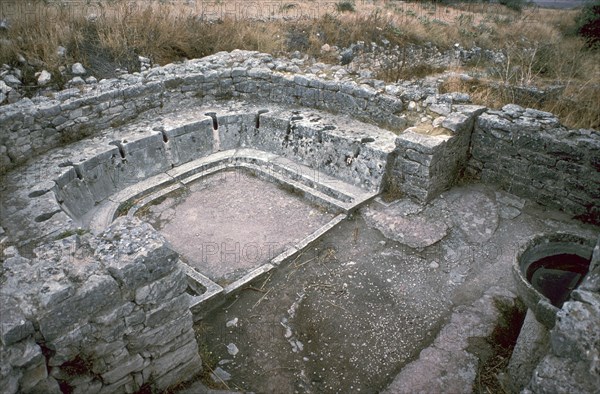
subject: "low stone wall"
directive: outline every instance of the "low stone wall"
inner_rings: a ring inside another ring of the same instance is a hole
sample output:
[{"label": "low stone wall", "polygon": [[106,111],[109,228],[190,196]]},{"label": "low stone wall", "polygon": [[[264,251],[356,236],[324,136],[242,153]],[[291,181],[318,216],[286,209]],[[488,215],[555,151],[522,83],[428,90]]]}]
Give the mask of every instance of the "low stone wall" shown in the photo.
[{"label": "low stone wall", "polygon": [[500,111],[489,111],[478,118],[474,128],[471,146],[471,158],[469,162],[469,171],[484,182],[495,184],[516,195],[530,199],[548,207],[559,209],[592,223],[600,224],[600,133],[593,130],[571,130],[561,126],[557,118],[550,113],[529,109],[524,109],[516,105],[507,105]]},{"label": "low stone wall", "polygon": [[202,368],[185,291],[187,284],[185,275],[178,264],[178,255],[167,246],[163,238],[148,225],[133,219],[118,220],[98,238],[74,235],[36,249],[37,257],[32,260],[19,256],[14,247],[4,251],[7,258],[3,265],[5,281],[0,288],[2,311],[0,315],[0,388],[2,393],[44,392],[49,393],[71,392],[78,393],[133,393],[144,387],[161,390],[197,374]]},{"label": "low stone wall", "polygon": [[118,79],[104,80],[97,84],[78,89],[69,89],[56,93],[52,98],[38,97],[33,100],[25,99],[13,104],[0,107],[0,174],[28,159],[55,147],[93,135],[100,131],[135,119],[140,113],[160,108],[168,103],[194,98],[204,100],[243,98],[250,101],[270,102],[321,109],[336,113],[351,114],[354,118],[375,123],[394,130],[403,130],[408,122],[399,116],[404,107],[401,99],[366,85],[320,79],[313,75],[296,75],[275,69],[282,69],[281,65],[277,66],[270,55],[244,51],[233,51],[179,64],[173,64],[140,73],[125,75]]}]

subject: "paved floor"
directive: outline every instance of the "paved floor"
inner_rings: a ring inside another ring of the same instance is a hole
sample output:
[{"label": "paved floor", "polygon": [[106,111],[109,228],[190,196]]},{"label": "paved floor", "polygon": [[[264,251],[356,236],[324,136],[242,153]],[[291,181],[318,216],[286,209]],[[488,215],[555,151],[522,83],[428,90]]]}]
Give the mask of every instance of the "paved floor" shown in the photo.
[{"label": "paved floor", "polygon": [[142,217],[160,231],[189,264],[203,274],[222,285],[232,282],[254,268],[268,262],[278,254],[310,234],[333,218],[334,214],[308,202],[300,196],[271,183],[257,178],[242,170],[234,170],[215,174],[191,184],[188,190],[182,190],[167,198],[141,210]]}]

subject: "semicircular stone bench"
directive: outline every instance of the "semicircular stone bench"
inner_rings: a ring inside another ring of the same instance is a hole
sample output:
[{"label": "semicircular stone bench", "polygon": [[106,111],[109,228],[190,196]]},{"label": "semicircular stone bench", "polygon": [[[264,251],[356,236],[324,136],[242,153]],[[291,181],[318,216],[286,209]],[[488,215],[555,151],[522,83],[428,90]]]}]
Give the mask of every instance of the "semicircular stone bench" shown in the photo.
[{"label": "semicircular stone bench", "polygon": [[227,168],[243,167],[257,171],[269,180],[288,183],[319,203],[348,212],[380,192],[386,174],[388,158],[395,149],[395,134],[375,126],[312,110],[292,110],[270,106],[235,108],[214,105],[166,116],[156,121],[141,121],[89,140],[85,140],[41,156],[18,172],[8,174],[5,185],[8,190],[4,222],[10,232],[17,235],[24,243],[52,238],[65,231],[87,226],[96,232],[104,230],[120,208],[155,190],[176,184],[182,185],[201,176]]}]

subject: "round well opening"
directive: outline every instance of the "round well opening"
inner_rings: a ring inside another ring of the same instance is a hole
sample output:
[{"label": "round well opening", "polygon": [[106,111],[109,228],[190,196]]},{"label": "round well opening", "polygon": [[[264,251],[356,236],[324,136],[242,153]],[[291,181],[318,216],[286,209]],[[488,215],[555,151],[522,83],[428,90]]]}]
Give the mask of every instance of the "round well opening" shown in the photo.
[{"label": "round well opening", "polygon": [[558,233],[536,237],[524,246],[513,267],[513,273],[516,280],[517,288],[520,297],[535,314],[537,319],[549,328],[553,326],[556,313],[569,298],[572,291],[576,289],[583,280],[588,272],[594,244],[591,240],[573,234]]},{"label": "round well opening", "polygon": [[561,254],[550,255],[533,262],[528,266],[526,273],[526,277],[528,281],[536,290],[549,299],[550,303],[559,308],[568,299],[570,294],[581,282],[588,271],[590,260],[576,254],[566,253]]}]

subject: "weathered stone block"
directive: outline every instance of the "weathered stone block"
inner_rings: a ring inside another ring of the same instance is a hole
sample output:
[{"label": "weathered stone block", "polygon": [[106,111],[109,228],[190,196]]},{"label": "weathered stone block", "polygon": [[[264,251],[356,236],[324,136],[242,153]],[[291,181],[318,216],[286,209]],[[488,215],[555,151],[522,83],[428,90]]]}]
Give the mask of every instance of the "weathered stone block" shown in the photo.
[{"label": "weathered stone block", "polygon": [[565,303],[562,309],[557,314],[555,329],[551,332],[551,342],[554,355],[568,358],[576,362],[580,360],[585,360],[593,363],[595,358],[600,356],[596,345],[600,337],[596,329],[600,323],[600,296],[596,296],[589,299],[592,303],[586,303],[573,301]]},{"label": "weathered stone block", "polygon": [[449,136],[428,136],[408,129],[396,138],[396,146],[414,150],[420,153],[430,155],[434,154],[436,150],[448,140]]},{"label": "weathered stone block", "polygon": [[567,161],[561,160],[556,163],[556,169],[562,173],[574,176],[585,176],[590,174],[585,174],[590,170],[584,166],[576,164],[571,161]]},{"label": "weathered stone block", "polygon": [[452,131],[455,134],[459,134],[463,132],[469,132],[472,126],[473,125],[469,124],[470,118],[464,114],[455,112],[448,115],[442,122],[442,127]]},{"label": "weathered stone block", "polygon": [[125,161],[118,179],[120,185],[128,185],[157,174],[171,168],[171,166],[167,159],[166,148],[163,141],[163,135],[159,132],[152,132],[134,139],[129,139],[120,142],[121,149],[126,160]]},{"label": "weathered stone block", "polygon": [[150,346],[162,346],[170,342],[177,337],[191,329],[192,325],[192,319],[191,314],[188,310],[185,314],[158,327],[145,329],[143,332],[132,336],[126,336],[126,338],[129,343],[128,348],[132,353],[139,352]]},{"label": "weathered stone block", "polygon": [[189,308],[188,293],[183,293],[167,302],[163,303],[158,307],[147,312],[145,323],[146,327],[153,328],[159,326],[165,322],[184,314]]},{"label": "weathered stone block", "polygon": [[307,87],[309,86],[310,82],[310,81],[306,76],[302,75],[294,75],[293,79],[294,83],[300,86]]},{"label": "weathered stone block", "polygon": [[38,344],[31,338],[20,342],[6,349],[6,353],[2,356],[4,356],[2,361],[13,367],[27,369],[31,367],[36,367],[39,363],[44,361],[44,357]]},{"label": "weathered stone block", "polygon": [[[58,383],[55,379],[50,376],[40,381],[31,389],[27,391],[27,394],[63,394]],[[96,394],[93,390],[85,393],[88,394]],[[77,392],[74,390],[74,394]]]},{"label": "weathered stone block", "polygon": [[93,346],[92,351],[93,354],[97,355],[98,358],[103,358],[120,350],[125,348],[126,345],[124,341],[120,340],[111,342],[106,342],[100,340]]},{"label": "weathered stone block", "polygon": [[199,372],[201,368],[201,364],[196,343],[194,342],[189,342],[180,348],[163,355],[163,356],[153,360],[152,364],[149,365],[143,373],[152,376],[158,376],[163,375],[165,371],[169,371],[181,365],[193,362],[197,364],[197,371]]},{"label": "weathered stone block", "polygon": [[169,371],[156,379],[156,387],[159,389],[165,389],[174,385],[175,384],[180,382],[183,376],[187,379],[191,378],[197,375],[202,369],[201,361],[199,357],[187,362]]},{"label": "weathered stone block", "polygon": [[549,154],[558,158],[563,158],[563,160],[568,160],[574,162],[582,162],[583,160],[581,153],[578,148],[575,140],[562,139],[558,138],[551,135],[545,135],[545,140],[546,146],[545,151]]},{"label": "weathered stone block", "polygon": [[83,321],[106,307],[115,303],[120,299],[120,291],[116,281],[111,277],[107,275],[92,275],[77,291],[75,295],[48,311],[39,319],[40,329],[41,333],[47,341],[51,341],[59,336],[64,330],[79,321]]},{"label": "weathered stone block", "polygon": [[551,169],[546,166],[536,165],[531,165],[522,169],[526,168],[528,173],[533,179],[554,180],[560,180],[560,175],[556,171]]},{"label": "weathered stone block", "polygon": [[117,382],[121,380],[128,375],[134,372],[142,370],[144,366],[144,359],[138,354],[132,356],[127,360],[123,362],[119,363],[118,367],[101,375],[104,382],[110,385]]},{"label": "weathered stone block", "polygon": [[401,169],[404,173],[421,177],[425,177],[429,175],[429,169],[426,167],[416,162],[409,160],[401,160]]},{"label": "weathered stone block", "polygon": [[92,334],[93,332],[91,325],[86,323],[86,324],[77,325],[74,327],[65,327],[61,336],[47,343],[48,348],[54,351],[52,356],[48,361],[48,366],[59,366],[66,362],[70,361],[80,354],[82,348],[87,348],[93,345],[95,339]]},{"label": "weathered stone block", "polygon": [[34,328],[32,322],[27,319],[23,313],[17,301],[13,298],[6,295],[0,294],[0,303],[2,311],[0,314],[0,338],[4,346],[9,346],[25,338],[34,333]]},{"label": "weathered stone block", "polygon": [[121,218],[116,220],[102,236],[106,247],[100,255],[108,270],[124,289],[133,291],[139,287],[163,277],[169,273],[176,267],[178,256],[167,244],[163,237],[148,225],[142,223],[136,219]]},{"label": "weathered stone block", "polygon": [[258,86],[256,82],[254,81],[241,81],[236,83],[234,79],[235,90],[242,93],[250,94],[258,92]]},{"label": "weathered stone block", "polygon": [[40,353],[36,363],[26,368],[21,379],[21,385],[20,389],[25,393],[30,392],[42,381],[46,380],[48,377],[48,373],[44,358],[40,350]]},{"label": "weathered stone block", "polygon": [[96,325],[95,328],[94,333],[97,339],[105,341],[116,341],[120,339],[127,333],[125,321],[122,319],[120,319],[113,324],[109,325]]},{"label": "weathered stone block", "polygon": [[76,170],[72,173],[76,175],[71,181],[56,191],[57,198],[65,203],[64,205],[70,214],[76,217],[82,217],[87,212],[94,207],[96,200],[93,194],[89,189],[87,184],[80,178],[81,176]]},{"label": "weathered stone block", "polygon": [[[182,85],[190,86],[194,86],[194,87],[201,83],[205,82],[205,78],[204,74],[199,73],[196,73],[192,74],[186,74],[182,75]],[[223,77],[223,78],[228,76],[225,75],[221,76]]]},{"label": "weathered stone block", "polygon": [[128,375],[118,381],[109,385],[103,385],[98,394],[130,394],[130,390],[128,390],[128,387],[134,387],[135,382],[132,376]]},{"label": "weathered stone block", "polygon": [[157,281],[143,287],[139,288],[135,291],[135,302],[139,305],[150,304],[154,305],[162,303],[175,297],[183,293],[187,286],[187,282],[185,273],[182,270],[178,269],[169,275]]},{"label": "weathered stone block", "polygon": [[145,322],[146,316],[145,312],[143,310],[139,309],[135,311],[130,315],[126,317],[125,318],[125,323],[127,327],[131,327],[136,326]]},{"label": "weathered stone block", "polygon": [[219,144],[220,150],[227,150],[234,149],[239,147],[240,143],[246,135],[246,130],[242,123],[239,120],[239,118],[235,117],[232,119],[227,119],[230,117],[228,116],[218,118],[222,121],[226,121],[226,122],[220,123],[218,131],[219,135]]},{"label": "weathered stone block", "polygon": [[159,358],[168,353],[174,352],[178,349],[185,346],[190,343],[195,341],[195,331],[191,328],[187,331],[186,331],[172,340],[171,342],[164,344],[160,346],[150,346],[144,350],[154,359]]},{"label": "weathered stone block", "polygon": [[312,89],[308,88],[303,90],[302,95],[300,100],[300,104],[304,106],[313,107],[317,106],[317,104],[319,97],[319,93],[316,89]]},{"label": "weathered stone block", "polygon": [[34,112],[34,117],[38,118],[43,117],[48,118],[55,117],[61,113],[61,106],[58,104],[53,103],[49,105],[45,106],[38,107],[35,113]]},{"label": "weathered stone block", "polygon": [[261,67],[259,68],[252,68],[248,70],[248,76],[252,78],[259,79],[270,80],[271,78],[271,70],[267,68]]},{"label": "weathered stone block", "polygon": [[108,270],[113,277],[118,281],[120,286],[126,288],[133,290],[139,285],[149,282],[149,275],[148,270],[141,260],[137,260],[128,256],[123,256],[119,250],[115,250],[115,260],[111,260],[107,265]]},{"label": "weathered stone block", "polygon": [[432,156],[430,155],[421,153],[413,149],[408,149],[404,150],[404,156],[411,160],[419,163],[425,166],[429,166],[432,160]]},{"label": "weathered stone block", "polygon": [[212,119],[207,118],[197,122],[187,124],[182,127],[164,130],[169,144],[175,152],[174,163],[172,164],[179,165],[188,162],[194,159],[202,157],[212,153],[213,149],[213,126]]},{"label": "weathered stone block", "polygon": [[94,151],[91,156],[80,162],[74,164],[77,173],[81,174],[82,178],[93,197],[95,202],[98,203],[114,193],[118,182],[118,168],[120,161],[119,151],[117,147],[108,145],[103,147],[103,152]]},{"label": "weathered stone block", "polygon": [[491,134],[495,137],[504,140],[511,140],[514,132],[518,130],[519,126],[517,126],[511,121],[489,112],[484,114],[483,114],[478,118],[476,123],[481,130],[485,130],[485,132]]},{"label": "weathered stone block", "polygon": [[42,289],[39,296],[41,305],[44,309],[52,308],[59,303],[70,297],[75,294],[75,289],[72,283],[66,281],[60,282],[54,280],[50,280],[43,283]]},{"label": "weathered stone block", "polygon": [[344,93],[349,93],[358,98],[368,98],[376,94],[378,92],[370,87],[371,86],[365,85],[361,85],[354,88],[352,89],[348,92],[344,91]]},{"label": "weathered stone block", "polygon": [[356,111],[358,108],[356,101],[354,97],[348,94],[340,92],[335,93],[335,101],[337,105],[338,110],[342,111],[346,113]]},{"label": "weathered stone block", "polygon": [[238,77],[244,77],[248,75],[247,69],[243,67],[234,67],[231,71],[231,77],[235,78]]},{"label": "weathered stone block", "polygon": [[557,357],[553,355],[548,355],[543,359],[534,372],[527,389],[534,393],[556,393],[560,392],[573,393],[590,393],[595,392],[600,385],[600,379],[597,374],[590,374],[589,367],[585,362],[574,362],[569,359]]}]

